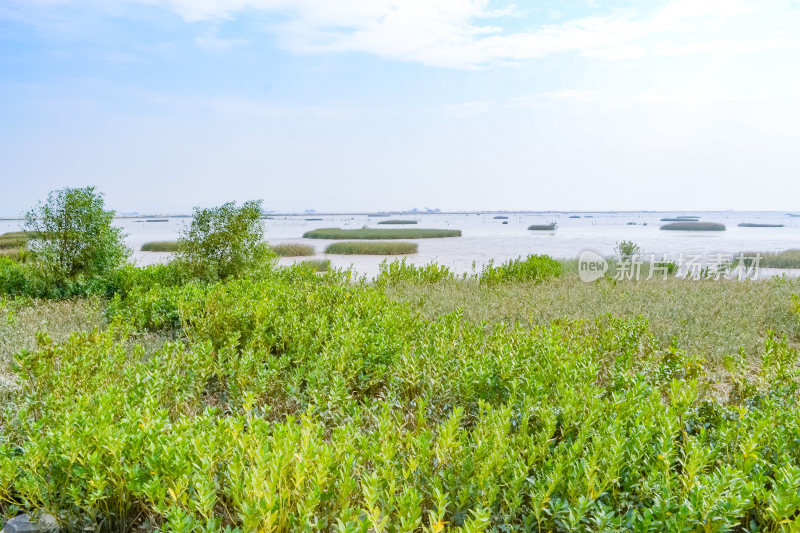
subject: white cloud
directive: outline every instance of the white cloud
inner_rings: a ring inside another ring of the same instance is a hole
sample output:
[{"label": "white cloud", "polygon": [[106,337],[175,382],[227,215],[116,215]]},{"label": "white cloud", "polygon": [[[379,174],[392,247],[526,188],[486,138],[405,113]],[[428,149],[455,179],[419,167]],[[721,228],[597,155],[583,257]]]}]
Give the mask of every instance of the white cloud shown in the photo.
[{"label": "white cloud", "polygon": [[[141,4],[166,8],[178,14],[188,22],[221,21],[260,12],[281,15],[272,28],[282,46],[296,53],[311,53],[355,51],[435,66],[467,69],[519,62],[566,52],[607,60],[634,59],[652,55],[673,55],[699,53],[737,53],[743,50],[773,50],[796,46],[794,40],[767,35],[741,35],[727,27],[730,20],[745,21],[756,12],[780,8],[781,0],[669,0],[656,9],[642,12],[641,8],[615,11],[603,16],[593,15],[547,24],[531,22],[528,28],[509,30],[504,28],[505,17],[513,16],[517,28],[521,17],[513,4],[491,5],[489,0],[299,0],[80,0],[26,0],[28,5],[50,8],[57,5],[92,6],[108,9],[128,4]],[[235,44],[212,37],[197,40],[201,46],[218,48]],[[709,36],[715,32],[722,34],[727,38]],[[21,0],[10,0],[22,6]]]}]

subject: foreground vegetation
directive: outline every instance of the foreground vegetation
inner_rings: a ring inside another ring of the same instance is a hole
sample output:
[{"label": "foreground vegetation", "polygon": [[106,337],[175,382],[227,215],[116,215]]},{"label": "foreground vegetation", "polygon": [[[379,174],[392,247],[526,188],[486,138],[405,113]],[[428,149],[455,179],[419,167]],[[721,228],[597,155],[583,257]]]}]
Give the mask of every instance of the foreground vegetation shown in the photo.
[{"label": "foreground vegetation", "polygon": [[411,229],[393,229],[373,228],[351,229],[327,228],[321,228],[304,233],[303,238],[324,239],[331,239],[335,240],[344,239],[409,239],[432,238],[458,237],[462,235],[460,230],[428,229],[419,229],[415,228]]},{"label": "foreground vegetation", "polygon": [[418,245],[415,243],[394,241],[390,242],[358,241],[344,241],[330,244],[325,248],[325,253],[330,254],[355,255],[396,255],[417,253]]},{"label": "foreground vegetation", "polygon": [[[800,527],[800,439],[798,351],[800,282],[786,279],[743,283],[675,280],[579,282],[576,274],[546,255],[520,258],[457,277],[444,265],[413,266],[401,261],[384,264],[375,280],[354,279],[348,271],[319,272],[309,263],[280,268],[256,236],[261,205],[249,203],[196,211],[191,227],[182,236],[178,259],[166,265],[83,271],[62,279],[40,277],[46,256],[23,263],[0,259],[0,414],[0,514],[48,512],[68,531],[359,531],[795,531]],[[83,287],[64,301],[54,301],[66,287]],[[633,243],[619,243],[619,255],[631,252]]]}]

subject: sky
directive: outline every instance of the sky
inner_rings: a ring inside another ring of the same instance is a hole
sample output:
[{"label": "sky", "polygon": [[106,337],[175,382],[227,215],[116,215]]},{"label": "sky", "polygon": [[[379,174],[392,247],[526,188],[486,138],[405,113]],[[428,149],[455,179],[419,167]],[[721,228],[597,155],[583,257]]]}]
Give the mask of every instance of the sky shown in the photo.
[{"label": "sky", "polygon": [[717,210],[800,210],[800,0],[529,1],[435,0],[0,0],[0,216],[16,216],[57,188],[96,185],[109,206],[119,212],[186,213],[194,207],[261,198],[269,211],[365,211],[434,208],[445,210]]}]

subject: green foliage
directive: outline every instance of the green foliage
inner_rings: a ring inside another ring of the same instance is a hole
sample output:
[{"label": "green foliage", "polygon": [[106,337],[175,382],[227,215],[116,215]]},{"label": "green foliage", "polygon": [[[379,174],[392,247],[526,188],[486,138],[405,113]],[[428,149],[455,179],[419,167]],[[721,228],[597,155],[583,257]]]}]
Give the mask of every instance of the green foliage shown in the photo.
[{"label": "green foliage", "polygon": [[725,231],[726,229],[724,224],[709,222],[687,221],[681,222],[673,222],[660,226],[660,230],[687,231]]},{"label": "green foliage", "polygon": [[380,225],[413,225],[419,223],[415,220],[409,220],[394,219],[390,220],[380,221],[377,223]]},{"label": "green foliage", "polygon": [[418,246],[416,243],[404,242],[393,242],[346,241],[333,243],[327,246],[325,250],[326,254],[363,255],[388,255],[411,254],[416,253]]},{"label": "green foliage", "polygon": [[401,260],[383,261],[379,267],[379,272],[374,281],[377,286],[384,286],[400,284],[420,284],[437,283],[457,279],[449,267],[442,265],[433,262],[423,266],[417,266],[406,262],[405,257]]},{"label": "green foliage", "polygon": [[174,252],[178,251],[178,241],[152,241],[146,243],[141,246],[141,251],[152,252]]},{"label": "green foliage", "polygon": [[629,261],[633,258],[637,256],[641,255],[642,251],[641,247],[631,241],[623,241],[621,242],[617,242],[615,250],[620,259],[624,261],[626,260]]},{"label": "green foliage", "polygon": [[280,257],[314,256],[315,250],[313,246],[298,244],[281,244],[277,245],[271,245],[271,250],[276,253]]},{"label": "green foliage", "polygon": [[[592,325],[566,320],[540,327],[470,324],[457,312],[426,320],[407,305],[389,301],[381,286],[348,283],[338,274],[319,275],[300,265],[226,283],[137,286],[118,299],[130,315],[113,315],[110,329],[75,334],[61,343],[40,335],[38,347],[15,355],[16,388],[8,392],[0,417],[0,506],[3,512],[47,510],[67,529],[194,531],[444,531],[672,531],[793,530],[800,510],[800,420],[798,416],[798,352],[782,338],[768,338],[752,383],[742,381],[735,400],[725,404],[709,399],[704,361],[654,341],[647,320],[605,318]],[[156,325],[173,316],[184,338],[148,355],[128,337],[135,328]],[[169,302],[170,309],[148,308],[146,302]],[[731,365],[731,373],[742,374],[741,361]]]},{"label": "green foliage", "polygon": [[461,236],[461,230],[419,229],[393,229],[373,228],[351,229],[327,228],[321,228],[304,233],[303,238],[322,239],[406,239],[456,237]]},{"label": "green foliage", "polygon": [[548,224],[536,224],[528,226],[527,230],[538,231],[555,231],[558,227],[557,223],[553,222]]},{"label": "green foliage", "polygon": [[561,276],[562,268],[561,263],[545,255],[531,255],[524,259],[519,258],[510,260],[495,267],[493,261],[484,266],[478,278],[481,283],[488,284],[494,284],[507,281],[532,281],[536,282]]},{"label": "green foliage", "polygon": [[261,221],[262,201],[246,201],[243,205],[238,206],[233,202],[229,202],[215,208],[195,208],[191,224],[182,230],[179,239],[179,246],[177,257],[195,277],[210,280],[222,279],[243,274],[252,269],[268,264],[273,256],[263,238],[264,229]]},{"label": "green foliage", "polygon": [[90,277],[101,276],[121,266],[130,254],[130,250],[123,243],[124,235],[121,229],[112,226],[114,212],[105,209],[103,195],[94,191],[94,187],[80,188],[66,188],[51,192],[46,202],[41,202],[26,214],[25,229],[31,236],[28,245],[43,273],[57,283],[63,283],[79,276]]}]

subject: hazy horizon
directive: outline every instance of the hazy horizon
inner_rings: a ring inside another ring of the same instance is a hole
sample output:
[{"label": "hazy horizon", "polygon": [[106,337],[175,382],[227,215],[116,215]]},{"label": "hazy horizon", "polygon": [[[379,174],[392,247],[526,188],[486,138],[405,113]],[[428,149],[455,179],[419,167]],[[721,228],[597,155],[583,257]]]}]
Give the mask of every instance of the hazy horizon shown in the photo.
[{"label": "hazy horizon", "polygon": [[0,216],[16,216],[58,187],[96,185],[110,207],[121,212],[188,213],[194,207],[263,197],[265,209],[287,212],[317,211],[344,212],[439,208],[445,211],[500,210],[794,210],[800,196],[800,37],[800,0],[668,0],[644,4],[621,0],[546,0],[533,6],[486,0],[378,0],[369,4],[343,0],[7,0],[0,5],[0,157]]}]

